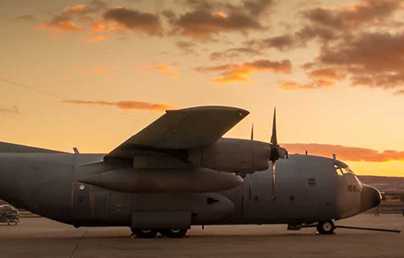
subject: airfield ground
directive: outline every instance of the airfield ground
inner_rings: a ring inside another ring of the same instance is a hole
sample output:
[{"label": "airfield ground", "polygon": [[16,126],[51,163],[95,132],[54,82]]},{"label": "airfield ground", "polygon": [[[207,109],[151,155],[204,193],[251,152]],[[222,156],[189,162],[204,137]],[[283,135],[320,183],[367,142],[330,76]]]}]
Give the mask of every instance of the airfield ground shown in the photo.
[{"label": "airfield ground", "polygon": [[[125,228],[82,228],[78,229],[43,218],[23,218],[19,226],[0,226],[0,257],[117,257],[145,257],[149,258],[160,257],[194,257],[229,257],[233,258],[246,257],[319,257],[323,258],[330,257],[379,257],[404,257],[404,233],[399,234],[378,232],[338,229],[335,235],[326,236],[315,234],[315,229],[306,229],[299,231],[286,231],[286,225],[256,226],[207,226],[204,231],[199,227],[192,228],[187,238],[183,239],[135,239],[129,237],[129,230]],[[404,230],[404,217],[400,215],[382,215],[378,216],[366,214],[343,221],[338,221],[339,225],[349,225],[375,227],[394,228]]]}]

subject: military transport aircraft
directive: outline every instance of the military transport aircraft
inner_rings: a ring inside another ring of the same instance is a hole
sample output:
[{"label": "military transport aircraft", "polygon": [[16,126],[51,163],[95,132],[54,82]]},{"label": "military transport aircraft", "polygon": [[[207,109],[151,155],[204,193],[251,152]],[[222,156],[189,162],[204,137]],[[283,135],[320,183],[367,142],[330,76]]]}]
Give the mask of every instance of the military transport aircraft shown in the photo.
[{"label": "military transport aircraft", "polygon": [[170,110],[151,124],[107,154],[80,154],[76,148],[73,154],[7,143],[0,143],[0,197],[19,208],[23,208],[39,215],[76,226],[128,226],[137,237],[152,238],[158,233],[168,237],[183,237],[191,225],[233,224],[263,224],[280,223],[288,224],[290,229],[298,229],[305,226],[316,226],[320,234],[330,234],[335,230],[334,220],[352,216],[378,205],[380,201],[380,194],[376,189],[362,184],[346,164],[334,159],[304,155],[292,155],[288,157],[287,151],[278,145],[277,140],[275,114],[271,144],[250,139],[234,139],[221,137],[247,115],[248,111],[233,107],[205,106],[176,110]]}]

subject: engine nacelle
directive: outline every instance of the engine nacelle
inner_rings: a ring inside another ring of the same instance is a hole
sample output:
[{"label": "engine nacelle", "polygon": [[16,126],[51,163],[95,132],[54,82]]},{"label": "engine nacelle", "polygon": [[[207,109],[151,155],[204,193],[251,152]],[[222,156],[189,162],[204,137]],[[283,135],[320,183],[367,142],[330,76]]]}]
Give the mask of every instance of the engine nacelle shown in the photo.
[{"label": "engine nacelle", "polygon": [[222,139],[211,145],[204,148],[194,149],[189,152],[189,159],[195,166],[209,168],[214,170],[230,172],[250,173],[261,170],[265,170],[269,167],[268,162],[270,155],[270,144],[262,142],[256,141],[237,139],[222,138]]}]

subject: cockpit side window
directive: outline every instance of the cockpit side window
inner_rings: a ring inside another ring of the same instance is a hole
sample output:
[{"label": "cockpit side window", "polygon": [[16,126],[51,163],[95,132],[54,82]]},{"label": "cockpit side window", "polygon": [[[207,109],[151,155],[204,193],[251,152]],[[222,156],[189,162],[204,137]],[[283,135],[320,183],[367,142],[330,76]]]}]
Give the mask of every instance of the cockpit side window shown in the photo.
[{"label": "cockpit side window", "polygon": [[334,165],[334,166],[336,170],[337,175],[342,176],[344,175],[344,170],[343,172],[342,168],[337,165]]}]

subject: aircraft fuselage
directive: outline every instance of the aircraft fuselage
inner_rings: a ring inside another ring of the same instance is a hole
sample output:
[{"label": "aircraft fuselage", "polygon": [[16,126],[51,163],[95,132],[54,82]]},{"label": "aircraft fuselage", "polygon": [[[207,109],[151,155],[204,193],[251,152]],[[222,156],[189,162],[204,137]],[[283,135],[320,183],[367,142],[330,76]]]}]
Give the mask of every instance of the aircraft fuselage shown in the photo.
[{"label": "aircraft fuselage", "polygon": [[101,162],[103,155],[99,154],[31,153],[0,153],[0,197],[15,206],[52,219],[77,226],[131,226],[135,224],[144,227],[164,227],[171,225],[182,227],[193,225],[228,224],[274,224],[283,223],[293,225],[338,219],[351,216],[378,205],[378,192],[372,188],[362,185],[352,173],[338,174],[335,164],[335,160],[321,157],[297,155],[293,155],[288,159],[278,161],[275,196],[272,190],[271,169],[248,174],[240,185],[227,191],[206,193],[124,193],[80,182],[79,178],[98,174],[108,170],[110,165]]}]

